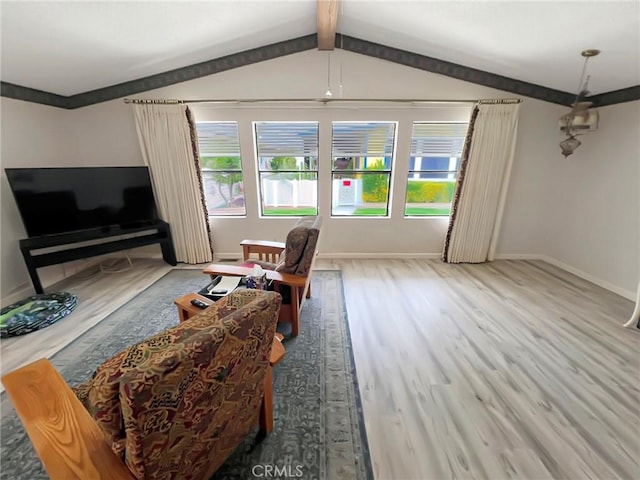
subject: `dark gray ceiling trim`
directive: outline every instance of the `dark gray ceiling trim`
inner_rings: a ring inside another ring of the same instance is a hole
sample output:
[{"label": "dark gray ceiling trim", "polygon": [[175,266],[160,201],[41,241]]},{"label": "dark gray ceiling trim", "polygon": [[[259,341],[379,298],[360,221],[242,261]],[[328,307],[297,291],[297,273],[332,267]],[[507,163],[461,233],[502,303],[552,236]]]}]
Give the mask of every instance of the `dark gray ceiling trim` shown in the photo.
[{"label": "dark gray ceiling trim", "polygon": [[569,105],[573,102],[575,95],[565,92],[514,79],[484,71],[402,50],[339,34],[336,43],[346,50],[431,72],[501,90],[562,105]]},{"label": "dark gray ceiling trim", "polygon": [[78,108],[143,92],[156,89],[241,67],[317,48],[317,37],[315,33],[305,36],[256,48],[173,70],[127,82],[83,93],[69,97],[70,108]]},{"label": "dark gray ceiling trim", "polygon": [[240,67],[300,52],[317,48],[317,37],[315,33],[305,36],[264,46],[177,69],[123,83],[67,97],[3,82],[0,94],[7,97],[69,109],[74,109],[132,95],[186,81],[191,80]]},{"label": "dark gray ceiling trim", "polygon": [[10,98],[58,107],[63,108],[67,108],[68,101],[68,97],[63,96],[43,91],[22,86],[2,81],[0,84],[0,96]]},{"label": "dark gray ceiling trim", "polygon": [[640,100],[640,85],[636,85],[628,88],[613,91],[589,97],[589,101],[593,102],[595,107],[599,107],[639,100]]},{"label": "dark gray ceiling trim", "polygon": [[[69,109],[74,109],[136,94],[191,80],[240,67],[300,52],[317,48],[317,34],[310,34],[305,36],[249,50],[131,81],[67,97],[5,82],[0,82],[0,96]],[[567,106],[574,102],[575,94],[561,91],[514,79],[472,68],[340,34],[336,34],[336,44],[345,50],[419,69],[532,98]],[[640,99],[640,86],[635,86],[590,97],[596,106],[611,105]]]}]

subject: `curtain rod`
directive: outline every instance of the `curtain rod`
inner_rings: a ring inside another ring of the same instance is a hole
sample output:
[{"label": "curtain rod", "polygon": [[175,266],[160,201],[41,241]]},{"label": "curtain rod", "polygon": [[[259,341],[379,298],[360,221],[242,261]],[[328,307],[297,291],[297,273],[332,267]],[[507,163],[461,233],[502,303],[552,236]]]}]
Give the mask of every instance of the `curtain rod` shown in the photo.
[{"label": "curtain rod", "polygon": [[334,98],[282,99],[218,99],[196,100],[162,99],[131,99],[125,98],[123,103],[130,104],[181,104],[204,103],[218,103],[245,104],[268,103],[286,103],[309,102],[321,103],[326,104],[339,102],[350,103],[369,102],[392,103],[410,103],[414,104],[429,103],[469,103],[492,104],[504,104],[521,103],[522,99],[486,99],[482,100],[424,99],[338,99]]},{"label": "curtain rod", "polygon": [[482,104],[517,104],[522,103],[523,100],[519,99],[485,99],[481,100],[478,100],[477,103]]}]

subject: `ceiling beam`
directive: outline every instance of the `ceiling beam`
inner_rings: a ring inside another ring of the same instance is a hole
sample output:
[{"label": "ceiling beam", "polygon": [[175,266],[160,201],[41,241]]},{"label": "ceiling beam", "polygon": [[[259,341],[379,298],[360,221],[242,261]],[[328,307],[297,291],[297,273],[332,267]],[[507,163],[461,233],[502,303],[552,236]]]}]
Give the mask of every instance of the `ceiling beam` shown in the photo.
[{"label": "ceiling beam", "polygon": [[334,50],[336,34],[338,10],[338,0],[317,0],[317,24],[318,46],[318,50]]}]

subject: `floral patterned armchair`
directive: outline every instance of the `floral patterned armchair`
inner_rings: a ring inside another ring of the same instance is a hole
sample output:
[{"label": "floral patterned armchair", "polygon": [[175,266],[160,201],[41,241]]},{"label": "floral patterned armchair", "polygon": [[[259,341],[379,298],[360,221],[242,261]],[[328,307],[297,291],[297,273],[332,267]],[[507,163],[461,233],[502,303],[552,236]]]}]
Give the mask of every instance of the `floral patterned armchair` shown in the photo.
[{"label": "floral patterned armchair", "polygon": [[[65,478],[208,479],[235,448],[271,410],[264,408],[265,380],[270,374],[269,361],[281,299],[278,293],[252,290],[240,290],[227,296],[206,310],[186,321],[124,350],[102,364],[89,382],[71,390],[47,360],[41,360],[3,376],[3,382],[51,479]],[[34,405],[26,400],[34,390],[39,390],[40,404]],[[41,432],[49,430],[55,433],[42,440]],[[60,424],[50,429],[52,420]]]}]

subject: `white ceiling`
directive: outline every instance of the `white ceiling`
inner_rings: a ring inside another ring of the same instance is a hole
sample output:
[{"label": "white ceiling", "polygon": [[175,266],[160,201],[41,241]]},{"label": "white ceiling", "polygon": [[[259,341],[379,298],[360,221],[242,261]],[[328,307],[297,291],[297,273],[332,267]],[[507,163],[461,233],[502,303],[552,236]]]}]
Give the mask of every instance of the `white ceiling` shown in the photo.
[{"label": "white ceiling", "polygon": [[[1,76],[4,81],[63,95],[71,95],[131,80],[276,42],[314,33],[316,28],[316,0],[211,0],[207,2],[177,1],[79,1],[2,1],[0,5],[1,27]],[[602,54],[590,61],[588,73],[592,75],[590,91],[596,94],[640,84],[640,1],[611,2],[603,1],[443,1],[339,0],[338,33],[410,51],[572,93],[577,90],[582,66],[581,51],[587,48],[601,48]]]}]

